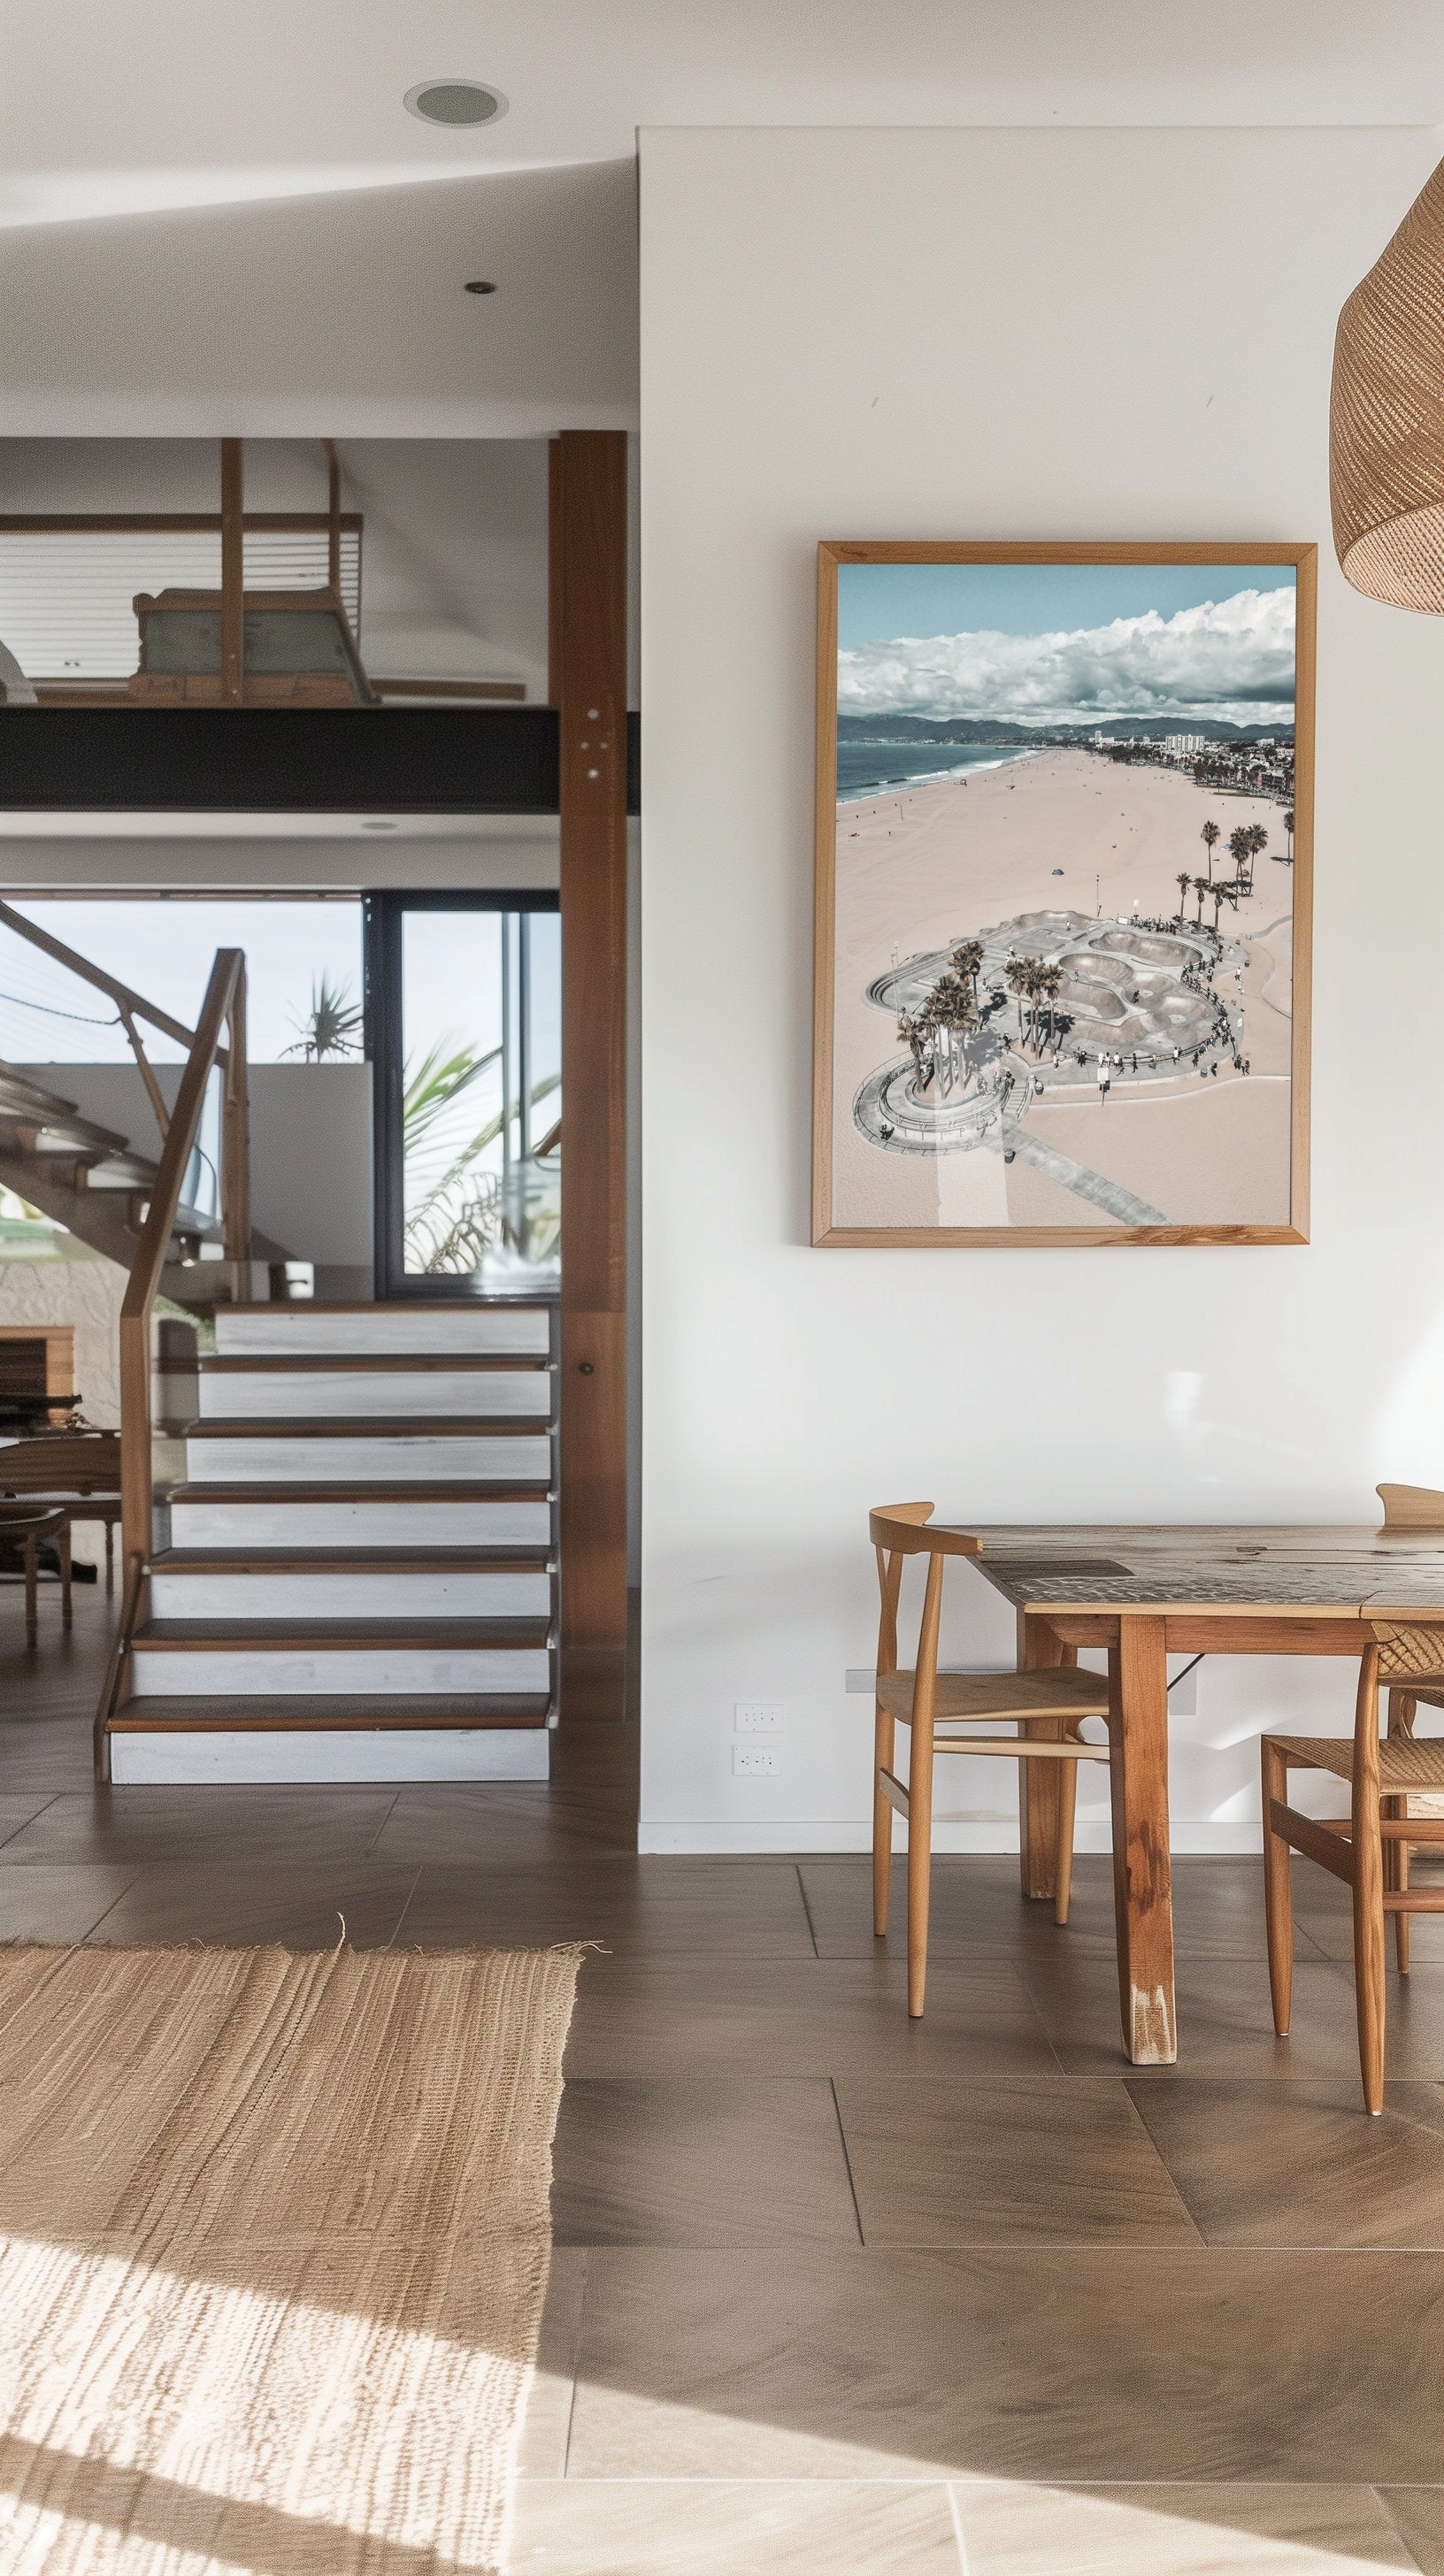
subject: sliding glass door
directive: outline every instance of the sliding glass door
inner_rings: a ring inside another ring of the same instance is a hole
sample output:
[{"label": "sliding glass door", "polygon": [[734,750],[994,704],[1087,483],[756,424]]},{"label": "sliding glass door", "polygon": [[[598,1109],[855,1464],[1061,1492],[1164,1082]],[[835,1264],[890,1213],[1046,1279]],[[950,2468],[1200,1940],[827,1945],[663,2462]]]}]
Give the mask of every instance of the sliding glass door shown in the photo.
[{"label": "sliding glass door", "polygon": [[561,1110],[560,923],[556,896],[443,894],[374,896],[367,901],[367,1038],[377,1071],[377,1287],[381,1296],[533,1295],[558,1286]]}]

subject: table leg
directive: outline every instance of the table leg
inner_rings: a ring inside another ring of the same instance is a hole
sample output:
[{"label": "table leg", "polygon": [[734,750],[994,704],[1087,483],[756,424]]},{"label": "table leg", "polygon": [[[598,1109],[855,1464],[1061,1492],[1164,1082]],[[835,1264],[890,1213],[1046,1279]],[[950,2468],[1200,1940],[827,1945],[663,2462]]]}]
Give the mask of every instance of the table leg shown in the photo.
[{"label": "table leg", "polygon": [[[1051,1760],[1019,1763],[1021,1889],[1026,1899],[1053,1900],[1056,1890],[1057,1844],[1061,1764]],[[1044,1618],[1019,1612],[1017,1667],[1030,1671],[1077,1667],[1077,1649],[1062,1644]],[[1023,1722],[1023,1734],[1058,1739],[1064,1731],[1061,1720],[1045,1719]]]},{"label": "table leg", "polygon": [[1176,2056],[1176,2037],[1168,1795],[1166,1627],[1162,1618],[1122,1617],[1118,1645],[1109,1652],[1112,1823],[1118,1966],[1124,2047],[1135,2065],[1171,2064]]}]

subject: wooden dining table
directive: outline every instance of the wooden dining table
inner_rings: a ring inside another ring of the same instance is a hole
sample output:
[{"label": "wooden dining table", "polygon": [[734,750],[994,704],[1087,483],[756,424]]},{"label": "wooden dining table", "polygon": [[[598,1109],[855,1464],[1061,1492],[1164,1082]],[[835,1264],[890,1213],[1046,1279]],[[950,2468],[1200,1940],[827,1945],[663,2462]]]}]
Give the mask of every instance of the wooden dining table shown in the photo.
[{"label": "wooden dining table", "polygon": [[[1076,1664],[1079,1649],[1106,1649],[1109,1669],[1113,1856],[1120,2000],[1124,2049],[1136,2065],[1172,2064],[1177,2056],[1168,1791],[1168,1656],[1360,1656],[1370,1636],[1369,1619],[1444,1612],[1444,1532],[1395,1534],[1356,1526],[969,1526],[982,1551],[969,1561],[1017,1612],[1020,1668],[1037,1670]],[[1054,1763],[1020,1763],[1022,1886],[1026,1898],[1051,1898],[1054,1886],[1058,1782]],[[1057,1731],[1047,1719],[1031,1722],[1030,1732]]]}]

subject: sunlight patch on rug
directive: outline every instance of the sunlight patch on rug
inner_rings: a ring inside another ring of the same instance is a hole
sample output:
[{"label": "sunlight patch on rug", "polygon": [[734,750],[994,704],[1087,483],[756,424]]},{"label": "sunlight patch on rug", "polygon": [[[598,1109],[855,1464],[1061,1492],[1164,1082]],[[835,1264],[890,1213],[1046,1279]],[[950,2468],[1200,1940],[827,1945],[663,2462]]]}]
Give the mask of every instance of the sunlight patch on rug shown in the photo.
[{"label": "sunlight patch on rug", "polygon": [[0,2560],[7,2576],[317,2576],[484,2576],[500,2564],[548,2265],[550,2150],[579,1954],[332,1954],[3,1950],[0,1954]]}]

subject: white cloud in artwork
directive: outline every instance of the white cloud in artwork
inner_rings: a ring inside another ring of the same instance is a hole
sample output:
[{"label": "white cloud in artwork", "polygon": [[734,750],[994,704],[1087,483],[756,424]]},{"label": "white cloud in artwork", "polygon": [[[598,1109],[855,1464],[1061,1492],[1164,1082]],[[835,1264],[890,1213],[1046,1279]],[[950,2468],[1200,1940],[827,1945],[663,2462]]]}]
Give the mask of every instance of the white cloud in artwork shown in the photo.
[{"label": "white cloud in artwork", "polygon": [[1027,635],[980,631],[922,639],[896,638],[838,652],[838,712],[859,715],[908,714],[1045,724],[1123,716],[1206,716],[1244,723],[1292,717],[1295,682],[1295,601],[1292,586],[1264,592],[1250,589],[1164,617],[1153,611],[1095,628]]}]

